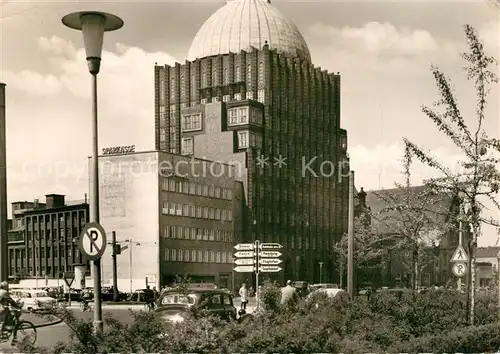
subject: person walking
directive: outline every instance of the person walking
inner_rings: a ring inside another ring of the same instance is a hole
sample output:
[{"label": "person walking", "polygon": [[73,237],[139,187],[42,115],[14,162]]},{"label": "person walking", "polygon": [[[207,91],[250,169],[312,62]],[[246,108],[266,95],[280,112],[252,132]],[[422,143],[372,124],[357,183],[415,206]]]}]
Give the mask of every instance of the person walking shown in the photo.
[{"label": "person walking", "polygon": [[248,290],[245,283],[242,283],[242,285],[239,291],[239,293],[241,300],[241,309],[246,310],[246,308],[248,301]]},{"label": "person walking", "polygon": [[287,280],[286,286],[281,289],[281,304],[283,305],[287,304],[290,300],[296,300],[297,298],[297,289],[290,284],[292,284],[291,280]]}]

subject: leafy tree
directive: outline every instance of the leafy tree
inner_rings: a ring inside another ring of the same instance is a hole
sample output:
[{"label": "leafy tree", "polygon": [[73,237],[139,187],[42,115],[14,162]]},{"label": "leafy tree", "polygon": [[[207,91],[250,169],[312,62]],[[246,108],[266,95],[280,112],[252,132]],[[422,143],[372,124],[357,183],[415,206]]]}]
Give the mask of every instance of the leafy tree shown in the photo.
[{"label": "leafy tree", "polygon": [[497,64],[494,58],[485,54],[483,46],[479,39],[475,30],[471,26],[465,25],[465,34],[468,45],[468,52],[461,54],[466,63],[467,78],[473,83],[476,94],[476,103],[474,121],[467,123],[460,109],[450,81],[438,67],[432,65],[431,70],[434,77],[440,98],[433,109],[423,105],[422,112],[433,121],[440,130],[460,149],[464,156],[460,163],[462,171],[453,171],[451,167],[446,165],[446,161],[440,161],[431,154],[409,140],[405,139],[406,149],[419,160],[436,170],[440,173],[440,177],[427,181],[428,185],[438,191],[451,192],[461,196],[462,202],[469,206],[464,222],[471,225],[472,236],[469,240],[468,247],[470,277],[467,285],[468,289],[469,323],[474,324],[475,270],[475,262],[478,237],[481,235],[481,225],[485,222],[498,226],[497,221],[482,217],[482,213],[485,208],[482,200],[488,199],[500,210],[500,205],[495,198],[498,192],[500,179],[495,165],[500,162],[498,154],[500,147],[500,140],[489,137],[484,128],[488,95],[492,84],[497,82],[497,77],[490,67]]},{"label": "leafy tree", "polygon": [[[370,218],[369,211],[368,210],[355,218],[354,225],[354,243],[353,262],[355,269],[362,272],[362,269],[371,268],[380,268],[382,264],[382,258],[386,253],[381,237],[374,232],[369,222]],[[346,268],[348,256],[348,235],[346,232],[339,241],[334,244],[333,248],[336,255],[337,264],[343,276],[343,274]]]},{"label": "leafy tree", "polygon": [[396,190],[378,192],[374,194],[386,205],[372,217],[387,227],[388,231],[384,237],[380,239],[388,248],[396,251],[403,255],[407,254],[407,267],[411,274],[411,286],[414,291],[418,288],[420,275],[423,268],[427,266],[432,259],[429,255],[429,249],[435,241],[440,238],[442,234],[448,230],[448,224],[444,216],[448,213],[448,196],[425,187],[413,187],[411,183],[411,174],[410,169],[412,162],[412,157],[409,149],[406,149],[403,161],[404,168],[405,184],[396,183]]}]

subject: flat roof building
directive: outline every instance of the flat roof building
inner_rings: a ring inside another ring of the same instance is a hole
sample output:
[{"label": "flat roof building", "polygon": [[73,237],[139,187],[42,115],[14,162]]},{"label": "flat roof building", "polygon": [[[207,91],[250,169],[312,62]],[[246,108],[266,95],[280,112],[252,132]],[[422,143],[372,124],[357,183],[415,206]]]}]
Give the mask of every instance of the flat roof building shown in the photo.
[{"label": "flat roof building", "polygon": [[[177,276],[189,275],[193,282],[217,283],[222,287],[232,287],[232,253],[234,243],[242,239],[242,220],[244,201],[242,184],[238,181],[238,168],[230,165],[157,151],[100,156],[100,222],[106,230],[109,244],[113,230],[122,250],[117,259],[117,274],[119,290],[126,291],[145,287],[146,283],[158,287],[173,283]],[[102,258],[103,283],[112,285],[112,247],[108,247]]]},{"label": "flat roof building", "polygon": [[[75,265],[81,265],[85,263],[79,250],[77,242],[81,231],[88,221],[88,205],[86,201],[80,201],[66,203],[64,195],[54,194],[47,194],[45,203],[41,203],[37,200],[30,202],[25,201],[12,203],[12,229],[8,232],[9,278],[21,279],[41,277],[51,279],[62,278],[64,272],[71,272],[75,270]],[[88,266],[86,265],[86,272],[88,275]]]}]

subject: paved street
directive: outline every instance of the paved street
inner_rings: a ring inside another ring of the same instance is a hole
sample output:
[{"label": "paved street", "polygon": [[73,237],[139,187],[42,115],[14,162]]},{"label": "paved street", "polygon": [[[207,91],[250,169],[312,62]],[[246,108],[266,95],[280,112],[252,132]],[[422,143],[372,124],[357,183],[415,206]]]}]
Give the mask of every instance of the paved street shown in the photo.
[{"label": "paved street", "polygon": [[[70,330],[63,322],[52,326],[37,328],[37,346],[50,347],[54,346],[58,341],[67,341],[69,338]],[[131,323],[133,319],[128,310],[139,311],[144,309],[144,305],[103,305],[103,316],[110,314],[119,320],[124,323]],[[78,303],[73,303],[70,308],[74,310],[77,318],[86,318],[91,319],[93,315],[93,312],[83,312],[81,311]],[[47,322],[47,319],[33,314],[24,314],[22,318],[31,321],[37,325]],[[9,343],[2,343],[0,346],[0,353],[17,353],[16,349],[11,347]],[[247,307],[247,312],[252,313],[255,306],[254,301],[250,301]],[[235,307],[239,309],[241,303],[237,297],[234,302]]]}]

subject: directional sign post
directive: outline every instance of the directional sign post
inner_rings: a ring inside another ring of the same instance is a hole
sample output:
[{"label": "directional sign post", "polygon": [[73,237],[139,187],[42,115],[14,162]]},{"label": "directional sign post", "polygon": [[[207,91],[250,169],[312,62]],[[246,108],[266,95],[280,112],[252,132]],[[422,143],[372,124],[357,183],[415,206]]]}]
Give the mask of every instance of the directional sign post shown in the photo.
[{"label": "directional sign post", "polygon": [[102,257],[106,247],[106,236],[105,232],[103,228],[100,224],[91,222],[86,225],[83,229],[80,235],[79,243],[80,249],[82,253],[87,259],[92,260],[96,260]]},{"label": "directional sign post", "polygon": [[[236,266],[233,271],[240,273],[255,273],[256,277],[256,289],[259,289],[259,273],[262,272],[272,273],[281,271],[283,269],[278,266],[282,262],[279,258],[282,254],[276,250],[283,248],[283,246],[277,243],[262,243],[257,240],[255,242],[238,244],[234,247],[237,252],[233,255],[236,258],[234,262]],[[257,309],[259,306],[259,300],[257,296]]]}]

